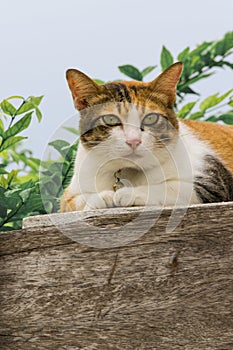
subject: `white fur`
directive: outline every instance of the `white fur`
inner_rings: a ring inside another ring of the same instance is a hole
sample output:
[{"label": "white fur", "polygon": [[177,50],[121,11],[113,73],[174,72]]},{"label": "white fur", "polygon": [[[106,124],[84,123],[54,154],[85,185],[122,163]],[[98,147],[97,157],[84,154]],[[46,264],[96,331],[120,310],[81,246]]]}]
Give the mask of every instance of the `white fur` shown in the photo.
[{"label": "white fur", "polygon": [[[199,203],[193,188],[194,177],[202,172],[203,166],[204,155],[213,153],[209,146],[197,138],[192,131],[181,122],[179,122],[179,136],[175,144],[173,144],[165,149],[159,149],[151,150],[152,145],[150,136],[146,133],[141,132],[137,124],[134,112],[134,116],[131,115],[130,122],[123,130],[119,127],[113,128],[112,135],[108,139],[89,151],[85,149],[81,142],[79,145],[75,165],[74,175],[68,190],[71,195],[77,194],[75,205],[77,210],[103,208],[115,206],[150,205],[162,206],[185,205]],[[114,192],[113,187],[115,179],[113,174],[122,168],[122,181],[127,181],[128,185]],[[133,153],[131,148],[126,144],[125,140],[128,135],[135,137],[141,137],[142,142]]]}]

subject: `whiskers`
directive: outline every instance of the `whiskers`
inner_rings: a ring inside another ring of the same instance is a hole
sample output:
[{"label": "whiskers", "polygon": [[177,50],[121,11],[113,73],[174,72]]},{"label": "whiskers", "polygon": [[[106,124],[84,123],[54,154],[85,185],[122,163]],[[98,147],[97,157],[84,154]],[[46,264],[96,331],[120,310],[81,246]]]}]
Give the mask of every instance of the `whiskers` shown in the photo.
[{"label": "whiskers", "polygon": [[111,154],[111,148],[108,143],[107,145],[106,143],[92,140],[93,141],[86,141],[85,144],[89,150],[89,152],[102,153],[100,154],[106,155],[106,156]]}]

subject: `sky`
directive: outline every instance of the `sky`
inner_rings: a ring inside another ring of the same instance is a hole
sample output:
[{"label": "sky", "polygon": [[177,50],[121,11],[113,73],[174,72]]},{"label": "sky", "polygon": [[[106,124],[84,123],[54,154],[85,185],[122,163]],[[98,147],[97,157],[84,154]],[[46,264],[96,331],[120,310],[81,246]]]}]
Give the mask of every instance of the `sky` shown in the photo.
[{"label": "sky", "polygon": [[[32,149],[37,157],[41,158],[47,144],[55,134],[62,137],[63,133],[61,125],[68,123],[74,126],[78,125],[78,116],[75,111],[65,78],[65,71],[69,68],[77,68],[92,77],[106,80],[123,79],[122,74],[118,71],[117,66],[125,64],[132,64],[141,69],[147,66],[159,64],[161,48],[164,44],[175,56],[187,46],[193,48],[204,41],[221,39],[225,33],[233,29],[233,0],[197,0],[193,1],[181,0],[171,1],[143,0],[42,0],[38,1],[24,0],[0,0],[0,9],[1,17],[0,24],[1,42],[0,75],[1,79],[0,92],[0,100],[13,95],[21,95],[25,97],[32,95],[36,96],[45,95],[40,107],[44,118],[39,125],[35,117],[32,124],[26,134],[29,138],[25,146]],[[232,87],[232,71],[226,69],[218,72],[217,76],[201,83],[198,87],[204,97],[217,92],[225,92]],[[152,79],[161,72],[158,67],[148,78]]]}]

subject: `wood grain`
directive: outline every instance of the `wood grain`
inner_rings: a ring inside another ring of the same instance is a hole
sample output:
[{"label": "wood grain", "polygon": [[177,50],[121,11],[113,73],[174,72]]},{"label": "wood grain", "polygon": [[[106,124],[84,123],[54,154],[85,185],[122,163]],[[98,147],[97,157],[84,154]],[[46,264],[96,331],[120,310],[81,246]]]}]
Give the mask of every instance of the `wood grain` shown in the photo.
[{"label": "wood grain", "polygon": [[[172,211],[168,209],[163,211],[153,227],[138,239],[134,239],[135,232],[129,227],[128,236],[132,235],[132,240],[125,245],[124,236],[117,240],[117,232],[113,232],[114,240],[119,245],[100,249],[86,244],[92,235],[103,240],[103,247],[113,233],[108,231],[116,226],[120,235],[120,227],[140,215],[140,210],[104,211],[101,215],[90,212],[83,218],[78,217],[67,222],[68,215],[63,221],[63,214],[59,214],[53,224],[47,227],[35,218],[36,226],[31,223],[28,227],[20,231],[0,234],[1,245],[0,250],[0,349],[23,350],[61,349],[78,350],[110,349],[207,350],[233,350],[233,202],[213,205],[203,205],[190,207],[182,221],[174,231],[168,234],[165,229]],[[138,230],[149,225],[157,213],[155,208],[148,208],[138,223]]]}]

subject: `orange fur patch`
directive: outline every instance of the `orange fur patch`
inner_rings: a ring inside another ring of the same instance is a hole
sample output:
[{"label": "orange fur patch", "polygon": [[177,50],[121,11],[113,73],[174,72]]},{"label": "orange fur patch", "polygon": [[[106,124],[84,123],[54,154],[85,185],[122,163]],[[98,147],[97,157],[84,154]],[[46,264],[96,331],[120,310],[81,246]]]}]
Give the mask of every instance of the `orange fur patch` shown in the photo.
[{"label": "orange fur patch", "polygon": [[61,198],[60,203],[60,211],[63,212],[69,212],[74,211],[76,210],[75,203],[74,201],[77,196],[75,195],[70,195],[68,188],[64,191],[64,192]]},{"label": "orange fur patch", "polygon": [[208,143],[211,148],[215,151],[224,164],[231,172],[233,175],[233,127],[210,122],[204,122],[189,120],[182,120],[180,121],[190,128],[191,128],[194,133],[199,139]]}]

